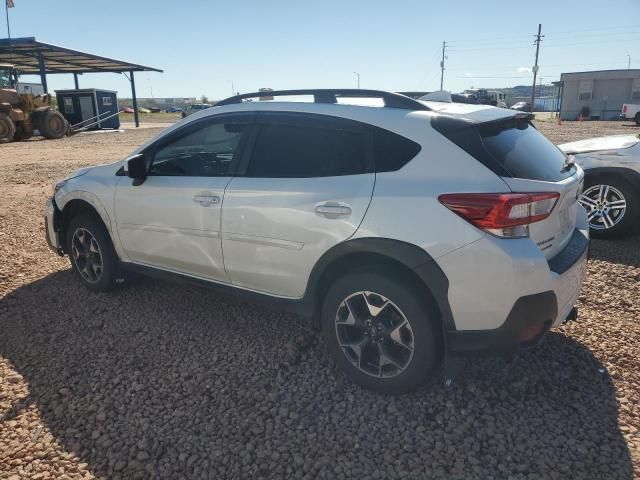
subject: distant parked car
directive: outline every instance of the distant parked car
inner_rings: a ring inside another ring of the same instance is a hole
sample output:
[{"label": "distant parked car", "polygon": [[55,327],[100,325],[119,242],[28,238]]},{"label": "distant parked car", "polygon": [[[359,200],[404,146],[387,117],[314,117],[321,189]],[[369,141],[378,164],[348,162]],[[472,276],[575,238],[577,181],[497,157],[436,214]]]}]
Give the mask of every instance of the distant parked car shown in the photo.
[{"label": "distant parked car", "polygon": [[163,110],[161,108],[157,107],[153,107],[149,109],[151,113],[159,113]]},{"label": "distant parked car", "polygon": [[585,185],[579,201],[587,210],[590,229],[594,237],[614,238],[626,233],[640,222],[640,135],[615,135],[617,136],[600,137],[559,145],[559,148],[569,155],[573,155],[573,161],[581,166],[585,171]]},{"label": "distant parked car", "polygon": [[199,103],[197,104],[189,104],[186,109],[182,111],[182,118],[184,118],[192,114],[209,108],[213,105],[205,103]]},{"label": "distant parked car", "polygon": [[620,116],[625,119],[634,120],[636,125],[640,127],[640,104],[623,104],[622,111]]},{"label": "distant parked car", "polygon": [[138,109],[139,114],[140,113],[151,113],[151,110],[146,108],[140,107]]},{"label": "distant parked car", "polygon": [[124,107],[126,108],[121,108],[120,111],[122,113],[134,113],[134,109],[129,107]]},{"label": "distant parked car", "polygon": [[510,108],[514,110],[523,111],[531,111],[529,102],[518,102],[513,105]]},{"label": "distant parked car", "polygon": [[171,113],[182,112],[182,109],[181,109],[177,107],[169,107],[164,111],[167,113]]}]

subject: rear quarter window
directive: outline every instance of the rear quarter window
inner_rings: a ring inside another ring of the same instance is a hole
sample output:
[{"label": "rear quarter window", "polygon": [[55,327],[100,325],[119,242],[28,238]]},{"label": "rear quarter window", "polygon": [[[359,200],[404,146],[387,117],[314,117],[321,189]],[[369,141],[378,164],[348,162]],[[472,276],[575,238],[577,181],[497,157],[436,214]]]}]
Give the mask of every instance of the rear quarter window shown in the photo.
[{"label": "rear quarter window", "polygon": [[375,167],[377,172],[389,172],[399,170],[416,156],[421,151],[421,146],[417,143],[400,135],[394,133],[380,128],[375,128],[373,135],[374,157]]}]

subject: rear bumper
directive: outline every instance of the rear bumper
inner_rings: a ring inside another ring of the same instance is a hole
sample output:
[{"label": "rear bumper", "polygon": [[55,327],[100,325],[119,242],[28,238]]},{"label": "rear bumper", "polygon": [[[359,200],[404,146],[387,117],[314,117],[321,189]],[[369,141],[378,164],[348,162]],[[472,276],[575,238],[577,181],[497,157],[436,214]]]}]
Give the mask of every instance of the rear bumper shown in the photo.
[{"label": "rear bumper", "polygon": [[59,212],[55,204],[55,200],[51,197],[47,199],[44,211],[44,223],[45,235],[48,246],[54,251],[60,255],[63,255],[59,234],[57,228],[58,217]]},{"label": "rear bumper", "polygon": [[[509,312],[502,324],[494,328],[486,329],[452,330],[447,331],[448,346],[450,354],[480,353],[510,355],[520,349],[535,345],[551,327],[576,318],[575,304],[579,295],[586,269],[589,241],[587,230],[576,229],[570,241],[560,253],[546,263],[545,288],[543,292],[519,296],[513,303]],[[494,296],[501,286],[494,283]]]},{"label": "rear bumper", "polygon": [[[521,297],[515,303],[504,323],[496,329],[483,331],[452,331],[448,333],[448,342],[449,352],[453,354],[478,353],[484,353],[502,355],[509,355],[522,348],[535,345],[551,326],[558,315],[558,304],[556,295],[552,290],[540,293]],[[520,339],[527,337],[525,341]]]}]

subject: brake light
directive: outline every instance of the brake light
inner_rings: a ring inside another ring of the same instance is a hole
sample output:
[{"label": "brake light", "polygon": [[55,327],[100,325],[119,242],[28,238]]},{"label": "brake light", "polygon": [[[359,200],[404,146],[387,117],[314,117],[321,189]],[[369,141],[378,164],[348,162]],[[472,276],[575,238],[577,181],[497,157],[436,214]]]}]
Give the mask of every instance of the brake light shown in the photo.
[{"label": "brake light", "polygon": [[623,113],[626,113],[627,112],[627,108],[628,108],[626,104],[624,104],[622,110]]},{"label": "brake light", "polygon": [[449,209],[474,225],[494,235],[505,238],[520,238],[529,236],[528,225],[543,220],[551,214],[560,196],[558,192],[544,192],[542,193],[476,193],[444,194],[439,196],[439,201]]}]

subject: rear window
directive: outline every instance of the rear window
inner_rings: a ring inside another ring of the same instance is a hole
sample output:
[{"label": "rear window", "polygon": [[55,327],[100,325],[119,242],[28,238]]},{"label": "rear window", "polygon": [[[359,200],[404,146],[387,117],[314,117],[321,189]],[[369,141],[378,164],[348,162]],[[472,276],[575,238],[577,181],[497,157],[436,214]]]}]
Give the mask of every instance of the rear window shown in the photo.
[{"label": "rear window", "polygon": [[566,155],[560,150],[530,124],[524,121],[517,122],[501,123],[497,125],[480,126],[480,132],[483,143],[488,152],[514,177],[534,180],[556,182],[568,177],[574,173],[574,169],[564,170]]}]

